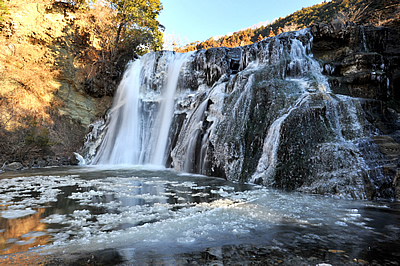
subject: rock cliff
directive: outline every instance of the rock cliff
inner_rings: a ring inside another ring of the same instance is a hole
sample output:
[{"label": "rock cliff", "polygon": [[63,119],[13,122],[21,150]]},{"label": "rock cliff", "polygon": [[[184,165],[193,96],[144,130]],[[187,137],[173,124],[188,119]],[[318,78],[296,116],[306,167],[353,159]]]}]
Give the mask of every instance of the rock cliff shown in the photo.
[{"label": "rock cliff", "polygon": [[[225,177],[232,180],[258,182],[268,186],[321,194],[332,194],[340,197],[363,198],[391,198],[398,194],[399,138],[399,95],[397,89],[399,85],[399,31],[394,28],[359,26],[352,24],[319,23],[312,26],[310,32],[311,36],[286,33],[249,46],[232,49],[221,48],[198,52],[189,70],[196,75],[184,76],[183,83],[195,89],[204,85],[211,87],[211,91],[221,90],[224,94],[221,101],[221,94],[205,97],[208,102],[203,117],[198,121],[203,123],[194,134],[186,119],[182,124],[181,132],[172,151],[172,165],[178,169]],[[313,58],[317,60],[328,83],[326,90],[320,88],[324,81],[315,72],[321,71],[310,63]],[[311,49],[295,47],[296,43],[306,45],[311,37]],[[188,145],[183,143],[193,143],[196,151],[188,152]],[[192,156],[188,165],[186,156]],[[302,79],[306,84],[297,83]]]},{"label": "rock cliff", "polygon": [[358,26],[350,23],[345,24],[325,23],[312,25],[311,32],[314,36],[313,49],[314,55],[319,58],[323,67],[323,72],[328,78],[332,91],[339,94],[346,95],[359,99],[361,105],[367,121],[377,129],[371,136],[372,141],[369,146],[377,145],[383,157],[375,158],[375,164],[381,164],[384,172],[390,176],[388,183],[374,185],[370,197],[374,196],[377,191],[382,190],[386,186],[393,188],[398,199],[399,187],[398,183],[400,146],[399,137],[399,107],[400,94],[398,89],[400,85],[400,39],[398,23],[393,24],[389,27]]}]

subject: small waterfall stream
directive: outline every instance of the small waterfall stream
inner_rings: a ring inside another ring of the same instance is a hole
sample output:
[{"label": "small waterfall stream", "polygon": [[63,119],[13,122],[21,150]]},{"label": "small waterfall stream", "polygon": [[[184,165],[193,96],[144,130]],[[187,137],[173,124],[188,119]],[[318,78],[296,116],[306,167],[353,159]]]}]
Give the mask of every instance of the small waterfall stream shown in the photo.
[{"label": "small waterfall stream", "polygon": [[[256,183],[264,182],[267,183],[266,179],[267,179],[274,175],[274,172],[277,161],[277,151],[279,147],[279,144],[281,132],[280,133],[282,124],[289,115],[293,111],[300,107],[306,100],[308,93],[304,93],[289,110],[289,111],[274,121],[270,127],[266,138],[264,142],[263,151],[262,155],[258,163],[257,169],[252,177],[251,182]],[[273,184],[273,181],[269,181],[268,183]]]},{"label": "small waterfall stream", "polygon": [[[277,162],[277,151],[279,147],[281,131],[281,127],[285,120],[292,112],[301,107],[303,103],[307,102],[310,92],[318,91],[325,94],[329,91],[329,86],[327,80],[321,73],[321,68],[318,63],[314,60],[310,54],[310,47],[303,45],[299,40],[295,39],[292,42],[290,52],[290,62],[288,65],[286,72],[286,76],[296,78],[294,81],[298,82],[302,93],[296,101],[285,113],[273,122],[269,129],[266,137],[264,141],[263,152],[261,157],[258,163],[257,168],[251,179],[252,183],[263,183],[274,184],[273,180],[266,181],[274,176],[275,167]],[[308,81],[303,78],[308,75],[315,79],[317,83],[316,88],[309,88]]]}]

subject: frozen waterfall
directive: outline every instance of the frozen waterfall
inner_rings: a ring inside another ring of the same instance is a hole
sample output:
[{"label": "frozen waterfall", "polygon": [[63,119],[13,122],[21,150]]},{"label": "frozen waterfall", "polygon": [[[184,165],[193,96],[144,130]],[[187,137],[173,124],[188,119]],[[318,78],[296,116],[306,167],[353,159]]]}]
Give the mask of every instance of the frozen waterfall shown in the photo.
[{"label": "frozen waterfall", "polygon": [[[233,48],[215,48],[184,54],[165,51],[147,54],[131,64],[125,73],[105,122],[93,124],[94,132],[88,135],[93,137],[85,159],[91,164],[115,164],[154,165],[173,168],[178,171],[221,177],[241,182],[251,182],[276,187],[323,193],[334,193],[343,197],[366,198],[362,188],[364,180],[371,179],[373,184],[385,179],[381,171],[372,171],[368,163],[370,155],[360,152],[360,143],[369,143],[369,138],[378,131],[367,121],[359,99],[337,94],[331,91],[328,80],[322,73],[322,67],[312,54],[313,37],[308,29],[295,32],[288,32],[248,46]],[[375,149],[372,154],[380,152]]]}]

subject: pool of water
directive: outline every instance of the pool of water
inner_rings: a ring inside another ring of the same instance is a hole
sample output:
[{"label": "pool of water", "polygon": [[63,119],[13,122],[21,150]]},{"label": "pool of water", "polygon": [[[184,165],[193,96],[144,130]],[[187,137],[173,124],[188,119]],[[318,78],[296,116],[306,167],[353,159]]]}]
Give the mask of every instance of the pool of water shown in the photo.
[{"label": "pool of water", "polygon": [[311,264],[384,264],[400,262],[400,206],[398,202],[350,201],[321,196],[274,190],[248,184],[233,183],[222,179],[174,172],[170,170],[136,166],[104,167],[77,167],[38,169],[20,172],[0,173],[0,263],[19,264],[141,264],[188,264],[192,263],[259,264],[277,263],[290,264],[304,263]]}]

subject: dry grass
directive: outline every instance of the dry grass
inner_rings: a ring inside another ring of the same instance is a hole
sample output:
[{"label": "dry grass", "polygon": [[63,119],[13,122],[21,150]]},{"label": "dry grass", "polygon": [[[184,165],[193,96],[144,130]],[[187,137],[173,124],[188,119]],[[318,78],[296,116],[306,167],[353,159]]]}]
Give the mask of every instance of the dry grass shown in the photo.
[{"label": "dry grass", "polygon": [[[53,95],[58,89],[53,82],[65,69],[59,69],[57,65],[65,66],[65,62],[58,61],[67,59],[55,54],[52,48],[56,39],[66,39],[64,29],[68,24],[69,30],[68,34],[73,35],[73,41],[76,51],[70,50],[68,54],[81,53],[79,59],[73,58],[69,64],[73,64],[77,73],[76,78],[79,83],[97,74],[98,68],[98,62],[108,61],[109,53],[113,51],[113,45],[114,34],[111,19],[114,15],[113,10],[107,7],[100,1],[91,9],[84,11],[75,10],[71,13],[73,17],[73,25],[70,21],[60,20],[55,24],[47,19],[44,10],[56,2],[51,0],[8,0],[8,6],[12,22],[9,30],[12,34],[0,34],[0,102],[2,107],[0,111],[0,125],[8,130],[12,130],[22,125],[21,118],[29,116],[43,124],[51,123],[51,118],[48,110],[59,104]],[[41,9],[43,12],[30,12],[31,9]],[[70,41],[67,46],[72,46]]]},{"label": "dry grass", "polygon": [[6,121],[1,121],[2,126],[8,130],[20,126],[20,117],[30,116],[46,123],[50,122],[50,118],[47,111],[51,106],[54,100],[54,93],[56,89],[48,82],[58,75],[59,71],[50,66],[46,66],[43,61],[44,56],[44,49],[39,49],[31,44],[23,42],[18,44],[12,39],[3,39],[3,46],[9,49],[0,49],[0,65],[3,66],[0,74],[3,79],[3,83],[0,87],[0,100],[2,108],[2,113],[0,119],[6,118]]},{"label": "dry grass", "polygon": [[[22,160],[28,154],[32,154],[32,149],[43,149],[47,145],[55,145],[54,153],[75,150],[83,138],[82,125],[71,121],[68,117],[59,116],[58,107],[65,105],[55,95],[64,83],[78,91],[82,91],[82,85],[84,81],[93,77],[102,69],[101,65],[107,63],[115,50],[113,46],[115,38],[112,21],[115,12],[98,1],[95,7],[87,10],[77,9],[54,0],[5,0],[9,13],[5,26],[0,33],[0,161],[11,160]],[[47,143],[40,143],[43,134],[48,136]]]},{"label": "dry grass", "polygon": [[[92,61],[93,53],[87,52],[87,58],[75,60],[75,52],[81,49],[98,50],[92,45],[96,40],[91,33],[87,34],[89,27],[93,27],[94,23],[89,21],[91,12],[68,10],[76,21],[64,19],[64,14],[52,0],[6,0],[9,14],[6,26],[0,34],[0,160],[21,160],[34,150],[38,148],[42,152],[47,145],[52,145],[59,142],[57,129],[60,125],[54,126],[55,121],[60,122],[57,109],[62,104],[55,95],[59,88],[60,84],[57,80],[67,77],[73,80],[73,72],[80,68],[84,69],[86,62]],[[43,143],[43,132],[48,133],[49,138]],[[79,16],[88,16],[87,20],[81,22]],[[75,49],[75,43],[82,45]],[[65,53],[60,53],[61,49],[65,49]],[[69,148],[74,144],[68,142]],[[67,128],[66,134],[71,135]],[[60,48],[60,43],[65,44]],[[72,69],[72,72],[64,73]],[[78,130],[74,128],[70,130]]]},{"label": "dry grass", "polygon": [[31,117],[43,123],[52,123],[48,113],[48,109],[52,104],[54,100],[54,93],[56,89],[51,85],[50,81],[59,74],[49,59],[49,52],[46,47],[35,45],[32,41],[33,32],[39,31],[40,24],[36,28],[32,27],[28,30],[23,28],[23,24],[30,25],[35,24],[37,18],[33,16],[25,16],[26,12],[31,8],[36,7],[39,3],[50,4],[51,0],[35,1],[23,0],[25,1],[8,0],[7,2],[10,15],[8,32],[0,35],[0,63],[1,67],[0,72],[3,81],[0,86],[0,102],[2,106],[0,117],[0,125],[7,130],[12,131],[25,126],[24,118]]}]

